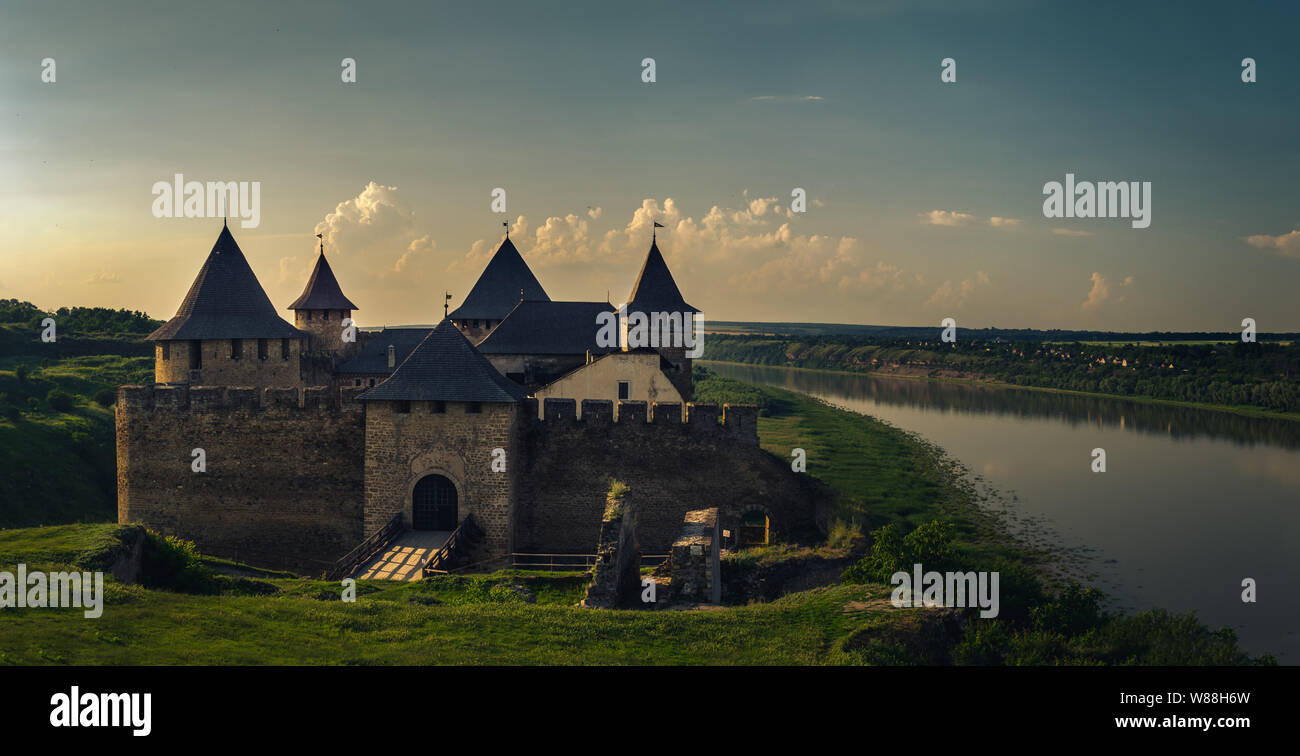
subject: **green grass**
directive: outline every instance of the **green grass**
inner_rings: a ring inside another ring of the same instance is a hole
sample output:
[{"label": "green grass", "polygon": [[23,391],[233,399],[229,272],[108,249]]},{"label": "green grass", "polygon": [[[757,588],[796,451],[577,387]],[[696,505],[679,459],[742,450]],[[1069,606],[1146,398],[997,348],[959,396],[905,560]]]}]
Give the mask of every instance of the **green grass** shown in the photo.
[{"label": "green grass", "polygon": [[565,606],[498,603],[428,606],[397,599],[400,589],[362,597],[355,604],[301,597],[202,597],[138,590],[121,593],[98,620],[85,620],[77,610],[8,609],[0,634],[0,663],[147,665],[208,664],[807,664],[830,663],[836,645],[854,622],[844,605],[867,596],[865,588],[839,586],[799,594],[767,604],[704,612],[659,612],[584,610]]},{"label": "green grass", "polygon": [[[0,357],[0,502],[0,528],[76,522],[104,522],[116,519],[116,473],[113,408],[93,401],[97,392],[115,389],[118,384],[152,381],[152,359],[107,355],[48,360],[44,368],[36,359],[12,356]],[[61,412],[52,407],[47,398],[53,388],[72,395],[71,411]],[[18,376],[20,364],[30,372],[24,379]]]},{"label": "green grass", "polygon": [[89,525],[68,525],[38,528],[0,530],[0,566],[13,567],[17,562],[62,564],[83,568],[102,567],[108,563],[138,530],[138,526],[126,526],[106,523]]}]

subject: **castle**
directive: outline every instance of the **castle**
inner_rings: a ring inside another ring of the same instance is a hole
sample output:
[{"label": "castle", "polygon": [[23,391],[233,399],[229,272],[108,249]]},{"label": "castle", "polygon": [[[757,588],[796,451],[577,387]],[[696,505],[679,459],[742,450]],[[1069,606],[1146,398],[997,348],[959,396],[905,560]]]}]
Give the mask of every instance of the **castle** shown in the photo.
[{"label": "castle", "polygon": [[[328,569],[357,546],[409,530],[454,534],[471,522],[477,538],[470,561],[509,563],[515,553],[589,554],[596,545],[611,479],[626,482],[638,502],[642,551],[667,554],[688,510],[717,506],[722,528],[739,533],[741,520],[759,520],[775,538],[817,533],[820,518],[809,485],[782,460],[758,447],[756,408],[750,405],[693,404],[690,354],[680,346],[641,347],[609,346],[597,338],[598,315],[617,309],[608,302],[560,302],[551,300],[507,235],[462,304],[433,327],[359,331],[351,318],[359,308],[344,295],[322,249],[303,293],[293,304],[294,325],[279,316],[228,228],[224,227],[175,315],[148,338],[155,344],[155,383],[120,387],[116,406],[119,522],[141,522],[155,530],[193,540],[205,553],[312,574]],[[654,239],[626,306],[626,312],[699,312],[686,303]]]}]

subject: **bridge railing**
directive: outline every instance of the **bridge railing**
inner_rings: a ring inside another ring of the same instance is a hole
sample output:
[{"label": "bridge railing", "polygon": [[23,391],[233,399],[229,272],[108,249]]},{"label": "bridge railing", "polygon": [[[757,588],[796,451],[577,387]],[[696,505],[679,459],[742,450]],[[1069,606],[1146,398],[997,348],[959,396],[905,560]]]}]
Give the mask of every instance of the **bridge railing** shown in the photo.
[{"label": "bridge railing", "polygon": [[[592,569],[596,562],[596,554],[581,554],[565,553],[561,554],[537,553],[511,553],[510,558],[512,568],[518,569],[542,571],[586,571]],[[641,555],[640,567],[654,567],[668,560],[670,555]]]},{"label": "bridge railing", "polygon": [[402,512],[397,512],[390,521],[337,561],[325,574],[325,580],[337,580],[349,575],[360,566],[368,561],[388,545],[391,540],[404,529],[404,517]]},{"label": "bridge railing", "polygon": [[432,575],[447,574],[456,556],[457,547],[467,548],[472,547],[473,542],[481,538],[484,534],[471,515],[467,515],[450,535],[444,545],[433,554],[423,567],[423,576],[428,577]]}]

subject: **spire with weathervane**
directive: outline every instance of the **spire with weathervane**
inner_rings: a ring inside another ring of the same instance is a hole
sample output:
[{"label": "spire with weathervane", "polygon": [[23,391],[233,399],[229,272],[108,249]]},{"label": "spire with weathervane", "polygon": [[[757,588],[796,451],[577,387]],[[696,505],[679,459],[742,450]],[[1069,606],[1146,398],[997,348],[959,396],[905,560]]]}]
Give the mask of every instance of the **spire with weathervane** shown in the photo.
[{"label": "spire with weathervane", "polygon": [[311,335],[310,352],[326,352],[339,355],[353,351],[356,343],[354,324],[344,322],[350,320],[352,311],[358,309],[342,292],[339,284],[325,255],[323,235],[318,233],[320,248],[316,263],[303,292],[288,308],[295,311],[295,326]]}]

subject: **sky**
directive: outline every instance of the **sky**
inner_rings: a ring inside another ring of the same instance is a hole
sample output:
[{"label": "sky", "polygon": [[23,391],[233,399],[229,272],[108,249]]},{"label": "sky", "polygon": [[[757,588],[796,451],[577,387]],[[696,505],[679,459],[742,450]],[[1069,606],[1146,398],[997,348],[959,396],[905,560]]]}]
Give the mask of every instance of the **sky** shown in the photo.
[{"label": "sky", "polygon": [[[317,232],[361,326],[437,322],[444,290],[461,302],[510,223],[512,238],[553,300],[626,300],[658,222],[662,250],[687,301],[713,319],[937,326],[947,316],[968,327],[1239,331],[1246,316],[1262,331],[1300,331],[1300,210],[1297,200],[1300,47],[1293,43],[1300,7],[1290,3],[875,2],[669,3],[191,2],[75,4],[6,1],[0,19],[0,296],[57,306],[126,306],[165,320],[173,314],[220,232],[221,217],[155,218],[153,186],[171,180],[260,182],[259,223],[231,229],[273,303],[282,308],[299,295],[316,257]],[[1044,185],[1070,173],[1079,181],[1151,182],[1150,227],[1134,229],[1128,218],[1045,218]],[[941,81],[943,59],[955,60],[956,82]],[[1241,81],[1246,57],[1255,60],[1256,82]],[[355,60],[355,81],[343,82],[344,58]],[[491,207],[496,188],[505,190],[505,214]],[[654,59],[654,82],[643,81],[645,58]],[[807,195],[803,213],[792,207],[796,188]]]}]

